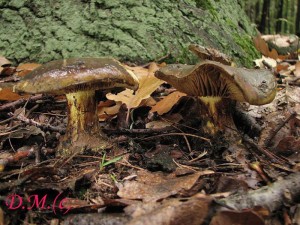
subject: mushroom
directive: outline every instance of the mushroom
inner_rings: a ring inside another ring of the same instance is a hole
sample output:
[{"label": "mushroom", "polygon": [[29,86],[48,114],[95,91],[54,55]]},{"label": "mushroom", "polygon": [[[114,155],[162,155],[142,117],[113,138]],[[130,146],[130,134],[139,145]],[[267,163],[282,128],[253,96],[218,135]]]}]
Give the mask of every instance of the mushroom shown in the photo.
[{"label": "mushroom", "polygon": [[69,59],[57,60],[49,62],[39,67],[26,76],[21,82],[16,85],[15,90],[19,92],[23,92],[32,94],[41,93],[46,93],[58,95],[65,94],[67,101],[67,109],[68,121],[66,133],[62,138],[58,147],[58,154],[65,155],[69,155],[77,152],[81,152],[86,148],[90,148],[94,150],[104,149],[111,145],[106,139],[100,128],[97,113],[97,104],[95,94],[95,90],[109,90],[117,88],[129,88],[135,90],[138,88],[138,80],[132,72],[126,70],[117,60],[110,58],[71,58]]},{"label": "mushroom", "polygon": [[231,113],[233,105],[236,101],[243,102],[247,102],[253,105],[261,105],[269,103],[273,100],[276,94],[276,79],[270,71],[261,69],[259,70],[255,69],[237,68],[222,64],[217,62],[207,60],[194,65],[172,64],[162,68],[155,73],[156,77],[165,81],[180,91],[192,96],[196,96],[207,106],[206,110],[212,119],[207,121],[207,127],[213,127],[210,125],[214,124],[213,129],[209,129],[212,134],[217,130],[222,130],[228,126],[232,128],[233,124]]}]

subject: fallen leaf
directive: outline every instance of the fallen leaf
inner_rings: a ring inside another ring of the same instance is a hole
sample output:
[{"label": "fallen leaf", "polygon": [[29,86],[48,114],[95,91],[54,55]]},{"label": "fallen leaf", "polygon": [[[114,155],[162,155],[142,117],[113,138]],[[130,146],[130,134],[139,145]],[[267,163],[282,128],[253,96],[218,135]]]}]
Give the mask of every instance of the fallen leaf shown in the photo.
[{"label": "fallen leaf", "polygon": [[299,140],[292,136],[287,136],[283,138],[282,138],[279,142],[275,148],[275,152],[276,154],[280,154],[286,157],[298,151],[299,151],[300,147],[300,138]]},{"label": "fallen leaf", "polygon": [[175,91],[164,98],[160,101],[154,106],[152,108],[150,111],[151,112],[156,112],[160,115],[161,115],[171,110],[171,109],[178,101],[182,96],[186,96],[186,94],[178,91]]},{"label": "fallen leaf", "polygon": [[0,88],[0,100],[9,101],[13,101],[17,100],[21,98],[26,98],[30,95],[25,96],[21,96],[18,94],[14,92],[13,92],[12,88],[8,87],[4,88]]},{"label": "fallen leaf", "polygon": [[109,118],[113,116],[117,115],[122,104],[121,102],[116,102],[114,105],[101,107],[101,106],[99,107],[98,105],[98,115],[99,121],[104,121]]},{"label": "fallen leaf", "polygon": [[25,76],[33,70],[39,67],[40,65],[41,67],[41,64],[33,63],[24,63],[26,64],[21,64],[16,68],[17,74],[17,75],[21,77]]},{"label": "fallen leaf", "polygon": [[259,51],[265,56],[275,59],[275,60],[278,59],[278,54],[276,50],[274,49],[273,49],[270,51],[268,46],[266,42],[261,36],[262,35],[259,35],[253,39],[254,43],[255,46],[258,51]]},{"label": "fallen leaf", "polygon": [[277,61],[275,59],[263,56],[261,57],[263,58],[254,60],[255,63],[257,67],[261,68],[265,68],[265,66],[263,62],[263,61],[265,62],[273,68],[275,68],[277,65]]},{"label": "fallen leaf", "polygon": [[150,96],[149,98],[145,99],[143,99],[140,105],[141,106],[147,106],[151,107],[155,105],[157,103],[155,99]]},{"label": "fallen leaf", "polygon": [[100,101],[98,105],[98,110],[102,107],[109,107],[115,105],[115,101],[111,100],[107,100],[105,101]]},{"label": "fallen leaf", "polygon": [[298,37],[295,35],[283,35],[278,34],[274,35],[264,35],[260,36],[266,41],[272,42],[273,43],[277,46],[283,48],[290,47],[291,43],[298,41]]},{"label": "fallen leaf", "polygon": [[135,92],[129,89],[127,89],[121,92],[116,95],[111,93],[106,94],[107,99],[113,100],[117,102],[120,102],[125,103],[128,109],[135,108],[139,106],[143,99],[146,99],[150,97],[150,96],[164,81],[160,80],[154,76],[154,72],[159,69],[157,65],[155,63],[155,66],[149,67],[148,73],[146,76],[143,71],[143,75],[139,74],[137,76],[139,80],[139,89]]},{"label": "fallen leaf", "polygon": [[124,65],[124,67],[128,70],[132,71],[137,77],[139,80],[143,77],[147,77],[149,73],[149,70],[146,68],[138,66],[134,67],[129,67],[131,66]]},{"label": "fallen leaf", "polygon": [[1,69],[0,73],[1,77],[6,77],[11,76],[15,73],[16,69],[15,67],[6,66],[4,67],[0,67],[0,71]]},{"label": "fallen leaf", "polygon": [[183,119],[181,115],[176,113],[175,114],[167,115],[169,116],[164,116],[162,120],[158,120],[152,121],[146,124],[146,128],[156,129],[163,128],[168,127],[166,126],[171,126],[176,123]]},{"label": "fallen leaf", "polygon": [[281,63],[277,65],[276,70],[278,72],[282,71],[283,70],[287,70],[290,65],[289,63],[285,62],[281,62]]},{"label": "fallen leaf", "polygon": [[216,193],[227,192],[247,191],[249,189],[247,184],[245,180],[238,179],[225,176],[220,176],[216,185],[216,189],[215,191]]},{"label": "fallen leaf", "polygon": [[0,67],[8,65],[11,65],[12,64],[9,60],[2,56],[0,56]]},{"label": "fallen leaf", "polygon": [[210,207],[211,199],[207,198],[192,198],[185,201],[178,199],[169,199],[162,202],[156,203],[145,203],[132,205],[125,208],[125,212],[130,215],[132,220],[125,224],[132,225],[136,225],[141,224],[145,225],[160,224],[183,224],[196,225],[203,224],[209,212]]},{"label": "fallen leaf", "polygon": [[199,178],[201,176],[214,173],[208,170],[206,171],[198,172],[194,174],[180,177],[176,177],[175,178],[173,174],[166,176],[161,173],[151,173],[144,171],[138,171],[137,181],[125,181],[123,186],[119,187],[118,195],[122,198],[129,199],[141,199],[146,202],[154,202],[168,197],[174,195],[183,190],[190,190],[195,184]]},{"label": "fallen leaf", "polygon": [[300,77],[300,61],[298,61],[295,65],[294,75],[297,77]]},{"label": "fallen leaf", "polygon": [[162,121],[158,120],[160,121],[152,121],[146,124],[146,128],[149,129],[155,129],[164,128],[168,126],[170,126],[174,123],[167,121]]},{"label": "fallen leaf", "polygon": [[237,211],[220,211],[213,217],[211,222],[210,225],[234,225],[232,224],[241,225],[263,225],[265,224],[263,219],[255,212],[251,210],[246,210],[241,212]]}]

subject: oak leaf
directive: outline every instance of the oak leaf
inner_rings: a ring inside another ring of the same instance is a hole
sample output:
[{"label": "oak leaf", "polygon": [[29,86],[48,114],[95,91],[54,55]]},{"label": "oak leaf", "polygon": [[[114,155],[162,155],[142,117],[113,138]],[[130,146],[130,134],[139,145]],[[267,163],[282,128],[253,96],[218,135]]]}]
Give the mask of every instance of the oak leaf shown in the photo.
[{"label": "oak leaf", "polygon": [[[164,81],[160,80],[154,76],[154,72],[160,68],[154,63],[151,63],[148,70],[141,67],[132,69],[133,73],[134,69],[139,80],[139,88],[134,94],[134,91],[127,89],[115,95],[110,93],[106,95],[107,99],[113,100],[117,102],[120,102],[125,103],[128,109],[135,108],[139,106],[143,99],[146,99],[150,97],[150,96]],[[138,74],[137,71],[141,71]]]},{"label": "oak leaf", "polygon": [[178,101],[182,96],[186,96],[186,94],[178,91],[175,91],[164,98],[160,101],[154,106],[152,108],[150,111],[152,112],[156,112],[160,115],[161,115],[171,110],[171,109]]}]

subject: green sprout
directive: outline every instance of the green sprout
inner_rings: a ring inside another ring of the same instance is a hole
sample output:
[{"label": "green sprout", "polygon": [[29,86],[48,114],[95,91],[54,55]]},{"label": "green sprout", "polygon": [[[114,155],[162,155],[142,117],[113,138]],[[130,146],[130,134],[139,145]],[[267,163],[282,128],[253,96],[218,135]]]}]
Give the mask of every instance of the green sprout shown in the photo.
[{"label": "green sprout", "polygon": [[122,156],[116,157],[110,160],[107,160],[106,158],[106,154],[105,152],[100,163],[100,170],[101,172],[104,168],[104,167],[117,162],[118,161],[122,159]]}]

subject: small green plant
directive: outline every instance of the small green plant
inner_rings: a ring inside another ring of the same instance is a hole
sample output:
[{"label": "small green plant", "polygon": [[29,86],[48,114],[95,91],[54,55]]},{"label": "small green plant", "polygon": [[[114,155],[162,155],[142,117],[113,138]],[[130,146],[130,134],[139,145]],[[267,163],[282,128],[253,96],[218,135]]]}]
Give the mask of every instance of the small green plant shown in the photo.
[{"label": "small green plant", "polygon": [[99,168],[101,172],[104,168],[104,167],[114,163],[122,159],[122,156],[116,157],[110,160],[107,160],[106,157],[106,153],[104,153],[102,159],[100,163],[100,167]]},{"label": "small green plant", "polygon": [[113,183],[117,183],[118,182],[116,176],[114,174],[110,174],[111,179],[115,182]]}]

